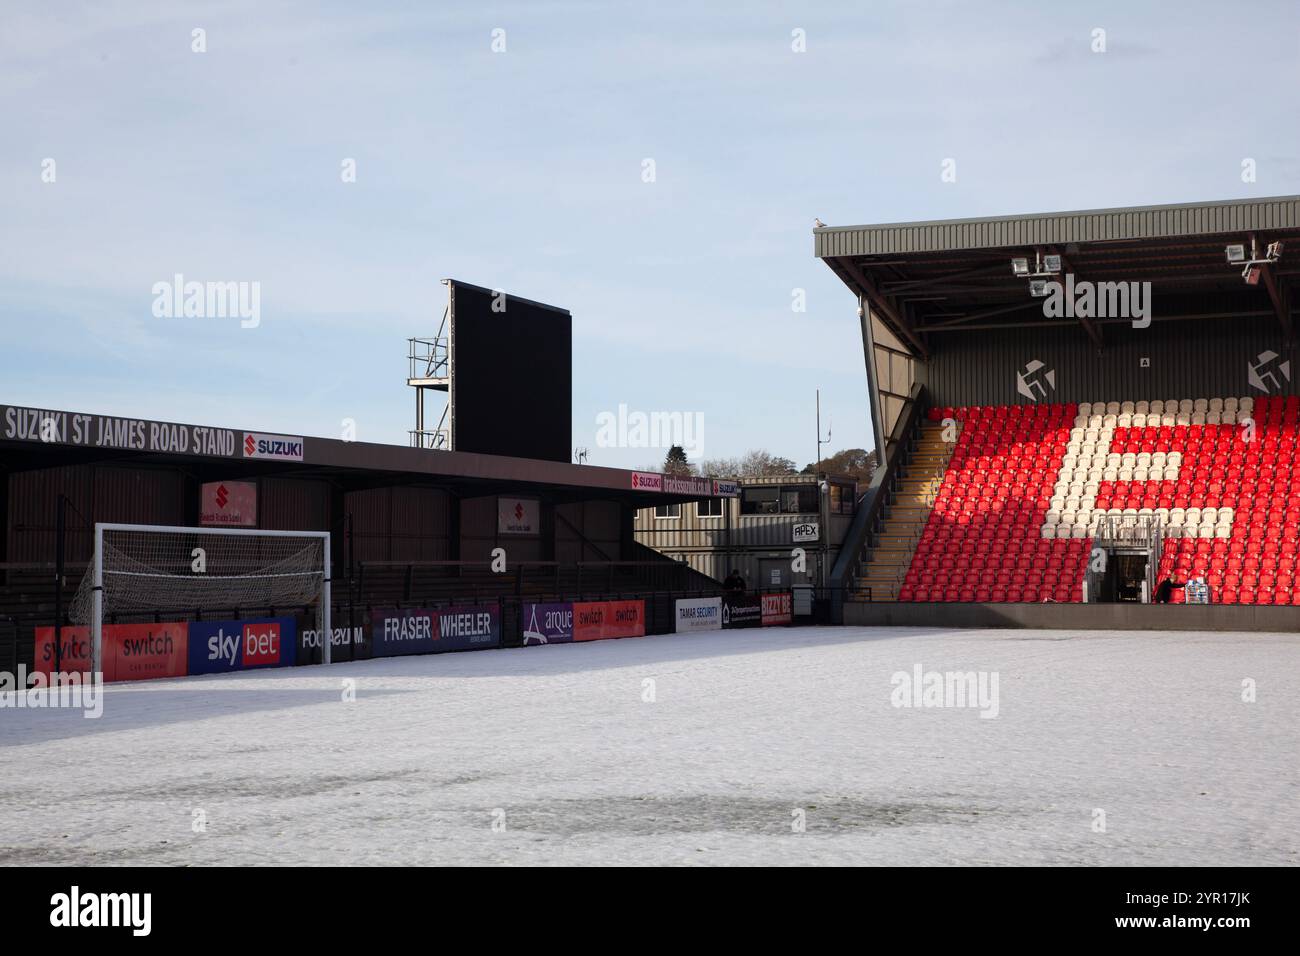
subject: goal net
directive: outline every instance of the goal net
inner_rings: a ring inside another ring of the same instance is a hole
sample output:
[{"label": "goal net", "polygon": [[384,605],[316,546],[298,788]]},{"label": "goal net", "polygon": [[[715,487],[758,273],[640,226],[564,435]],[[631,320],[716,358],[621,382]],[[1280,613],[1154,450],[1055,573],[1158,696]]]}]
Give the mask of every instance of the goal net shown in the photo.
[{"label": "goal net", "polygon": [[106,617],[159,614],[196,615],[265,613],[269,610],[316,606],[325,664],[330,658],[329,579],[326,572],[329,549],[328,532],[294,532],[236,529],[96,524],[93,559],[72,602],[68,616],[76,624],[91,625],[93,669],[102,670],[102,626]]}]

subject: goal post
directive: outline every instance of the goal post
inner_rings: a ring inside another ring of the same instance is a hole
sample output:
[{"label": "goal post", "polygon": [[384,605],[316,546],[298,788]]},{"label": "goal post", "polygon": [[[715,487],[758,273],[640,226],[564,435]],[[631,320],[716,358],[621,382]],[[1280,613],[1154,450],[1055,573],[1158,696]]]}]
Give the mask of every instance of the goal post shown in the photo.
[{"label": "goal post", "polygon": [[211,613],[215,610],[243,611],[316,605],[323,663],[331,663],[331,629],[330,534],[326,532],[95,523],[92,561],[68,612],[72,623],[91,626],[91,671],[103,671],[103,622],[108,615]]}]

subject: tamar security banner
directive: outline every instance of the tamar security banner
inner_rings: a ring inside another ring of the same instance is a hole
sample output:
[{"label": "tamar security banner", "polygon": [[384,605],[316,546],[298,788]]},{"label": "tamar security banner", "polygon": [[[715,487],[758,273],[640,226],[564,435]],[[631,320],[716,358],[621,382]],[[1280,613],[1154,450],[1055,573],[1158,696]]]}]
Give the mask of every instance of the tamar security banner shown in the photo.
[{"label": "tamar security banner", "polygon": [[191,622],[188,626],[189,674],[219,673],[252,668],[290,666],[296,662],[297,641],[295,620],[289,616],[241,621]]},{"label": "tamar security banner", "polygon": [[679,633],[720,629],[722,625],[722,600],[718,597],[679,599],[675,600],[675,631]]},{"label": "tamar security banner", "polygon": [[758,627],[763,624],[763,608],[759,594],[731,594],[723,598],[722,626],[729,629],[736,628]]},{"label": "tamar security banner", "polygon": [[624,600],[617,601],[578,602],[574,604],[574,641],[586,641],[641,636],[645,635],[645,619],[644,600]]},{"label": "tamar security banner", "polygon": [[500,646],[500,615],[498,605],[459,606],[437,609],[413,609],[375,610],[372,617],[372,654],[376,657],[434,653],[446,651],[469,650]]},{"label": "tamar security banner", "polygon": [[527,646],[545,644],[569,643],[574,641],[574,605],[570,602],[556,602],[552,603],[524,603],[521,616],[523,644]]}]

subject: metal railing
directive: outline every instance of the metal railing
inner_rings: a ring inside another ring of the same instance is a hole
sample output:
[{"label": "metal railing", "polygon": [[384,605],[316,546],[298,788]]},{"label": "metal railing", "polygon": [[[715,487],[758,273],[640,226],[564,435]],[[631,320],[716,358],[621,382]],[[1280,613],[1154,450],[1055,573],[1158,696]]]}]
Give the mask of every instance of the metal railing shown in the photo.
[{"label": "metal railing", "polygon": [[[521,596],[527,591],[531,594],[558,594],[562,592],[597,593],[615,591],[624,585],[643,591],[686,590],[694,576],[688,563],[667,558],[652,560],[558,562],[554,561],[526,561],[509,563],[504,572],[495,572],[489,562],[452,560],[396,561],[357,561],[356,590],[358,603],[367,606],[380,602],[421,602],[449,597],[472,599],[508,595]],[[629,582],[619,579],[631,576],[637,580]]]},{"label": "metal railing", "polygon": [[449,443],[449,432],[445,427],[432,430],[408,430],[411,447],[438,450],[447,450]]},{"label": "metal railing", "polygon": [[449,375],[449,342],[445,336],[432,339],[408,338],[409,379],[414,380],[445,379]]},{"label": "metal railing", "polygon": [[896,488],[900,468],[909,456],[925,403],[926,389],[918,382],[912,388],[907,405],[896,421],[888,443],[890,447],[885,462],[878,466],[866,491],[858,502],[857,511],[841,545],[841,549],[829,578],[833,619],[841,620],[842,603],[850,582],[858,577],[869,538],[878,530],[884,510]]}]

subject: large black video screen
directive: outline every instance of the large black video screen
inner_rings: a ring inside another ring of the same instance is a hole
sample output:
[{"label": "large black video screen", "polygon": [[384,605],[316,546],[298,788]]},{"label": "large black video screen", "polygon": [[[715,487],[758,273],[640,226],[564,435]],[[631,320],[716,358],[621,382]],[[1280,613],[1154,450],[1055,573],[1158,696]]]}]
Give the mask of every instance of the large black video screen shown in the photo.
[{"label": "large black video screen", "polygon": [[568,311],[457,282],[452,283],[453,408],[452,441],[454,450],[569,462],[571,458],[572,370],[572,320]]}]

